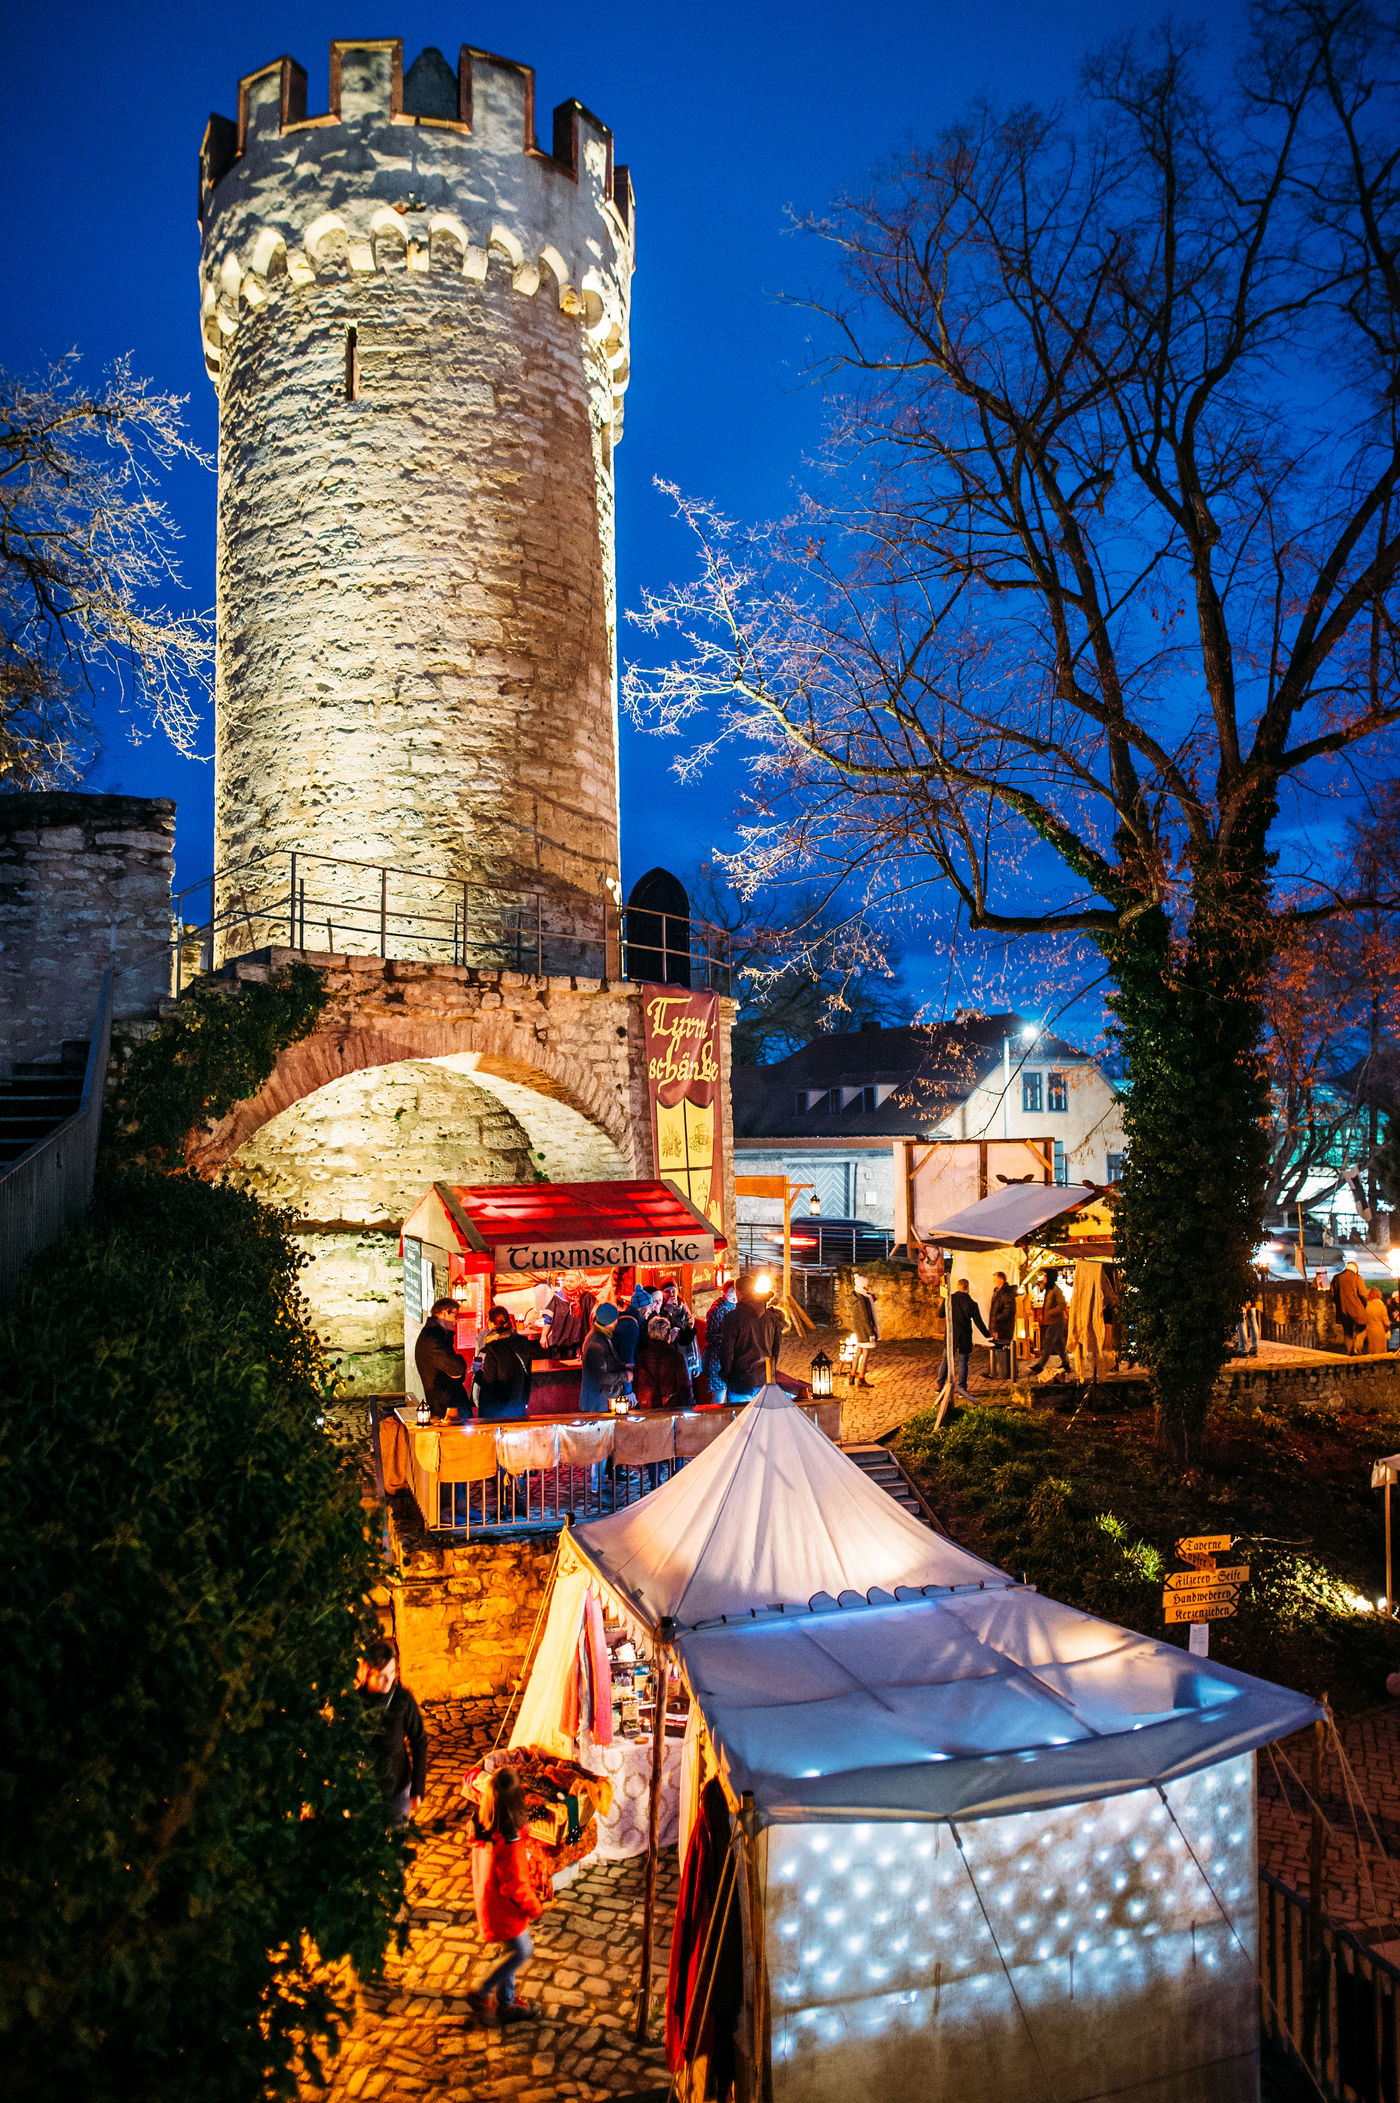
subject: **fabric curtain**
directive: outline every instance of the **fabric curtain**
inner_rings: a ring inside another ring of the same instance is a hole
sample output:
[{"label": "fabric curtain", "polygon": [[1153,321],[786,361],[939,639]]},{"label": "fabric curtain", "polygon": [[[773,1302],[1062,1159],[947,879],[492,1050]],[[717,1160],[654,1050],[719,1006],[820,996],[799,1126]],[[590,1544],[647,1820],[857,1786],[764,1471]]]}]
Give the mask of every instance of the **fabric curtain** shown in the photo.
[{"label": "fabric curtain", "polygon": [[392,1413],[381,1418],[378,1426],[381,1464],[385,1493],[390,1496],[401,1490],[411,1487],[411,1453],[407,1428],[397,1414]]},{"label": "fabric curtain", "polygon": [[455,1482],[472,1482],[494,1478],[497,1471],[496,1435],[493,1429],[464,1426],[459,1429],[451,1428],[441,1434],[440,1474],[444,1480]]},{"label": "fabric curtain", "polygon": [[732,1852],[728,1806],[718,1781],[711,1780],[704,1789],[684,1865],[674,1924],[666,2000],[667,2067],[674,2074],[684,2065],[703,2078],[692,2083],[691,2094],[711,2098],[726,2096],[735,2076],[735,2031],[743,2003],[743,1966],[740,1904],[735,1886],[738,1863],[725,1874]]},{"label": "fabric curtain", "polygon": [[1068,1315],[1067,1348],[1071,1366],[1080,1379],[1092,1377],[1102,1368],[1108,1370],[1104,1291],[1104,1264],[1081,1259],[1077,1264]]},{"label": "fabric curtain", "polygon": [[558,1463],[557,1427],[550,1425],[532,1425],[527,1427],[496,1430],[494,1434],[498,1464],[509,1475],[516,1477],[527,1472],[553,1469]]},{"label": "fabric curtain", "polygon": [[615,1420],[613,1449],[615,1464],[625,1467],[636,1467],[670,1460],[675,1450],[674,1420],[668,1417],[656,1419],[624,1417]]},{"label": "fabric curtain", "polygon": [[566,1424],[557,1427],[560,1466],[568,1467],[593,1466],[605,1460],[613,1450],[614,1420],[609,1417],[589,1424]]},{"label": "fabric curtain", "polygon": [[577,1651],[589,1585],[588,1573],[577,1565],[571,1569],[560,1568],[553,1587],[544,1633],[527,1681],[509,1741],[511,1747],[536,1746],[556,1755],[571,1757],[574,1750],[573,1737],[562,1728],[566,1690],[577,1670]]},{"label": "fabric curtain", "polygon": [[674,1420],[675,1455],[679,1459],[694,1458],[714,1442],[729,1426],[734,1419],[729,1412],[715,1411],[704,1415],[684,1413]]}]

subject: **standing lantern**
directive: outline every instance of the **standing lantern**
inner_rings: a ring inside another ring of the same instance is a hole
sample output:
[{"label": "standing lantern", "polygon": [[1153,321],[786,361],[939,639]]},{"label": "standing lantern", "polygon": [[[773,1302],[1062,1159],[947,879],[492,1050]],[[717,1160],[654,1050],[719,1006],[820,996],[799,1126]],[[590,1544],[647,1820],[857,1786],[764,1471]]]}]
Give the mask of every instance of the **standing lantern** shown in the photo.
[{"label": "standing lantern", "polygon": [[424,1427],[431,1423],[431,1410],[428,1402],[425,1398],[418,1403],[416,1414],[416,1422],[419,1427]]},{"label": "standing lantern", "polygon": [[829,1398],[832,1394],[832,1363],[825,1353],[819,1350],[810,1363],[811,1391],[814,1398]]}]

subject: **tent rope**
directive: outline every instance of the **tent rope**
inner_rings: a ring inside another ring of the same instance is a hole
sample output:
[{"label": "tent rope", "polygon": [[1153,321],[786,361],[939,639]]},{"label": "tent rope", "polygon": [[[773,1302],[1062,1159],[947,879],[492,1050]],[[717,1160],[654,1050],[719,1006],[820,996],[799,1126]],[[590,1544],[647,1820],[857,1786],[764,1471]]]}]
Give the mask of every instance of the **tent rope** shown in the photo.
[{"label": "tent rope", "polygon": [[[1369,1804],[1357,1781],[1334,1719],[1330,1719],[1333,1741],[1355,1823],[1355,1804],[1359,1804],[1365,1815],[1376,1853],[1385,1865],[1398,1900],[1400,1900],[1400,1874],[1394,1860],[1386,1851]],[[1367,1880],[1374,1898],[1379,1906],[1379,1898],[1367,1868]],[[1363,1860],[1360,1838],[1358,1833],[1358,1858]]]},{"label": "tent rope", "polygon": [[949,1818],[948,1825],[961,1856],[990,1937],[1006,1978],[1019,2016],[1039,2068],[1047,2097],[1055,2103],[1058,2093],[1053,2084],[1020,1996],[1010,1967],[1003,1953],[984,1901],[961,1834],[955,1821]]},{"label": "tent rope", "polygon": [[[1204,1885],[1241,1953],[1254,1971],[1264,1998],[1267,2002],[1282,2035],[1288,2038],[1289,2030],[1281,2009],[1269,1990],[1261,1961],[1251,1956],[1236,1928],[1234,1921],[1216,1891],[1188,1835],[1182,1826],[1162,1784],[1156,1783],[1155,1787],[1171,1820],[1188,1852]],[[1312,2066],[1295,2051],[1294,2056],[1302,2066],[1318,2096],[1326,2103],[1330,2101]]]},{"label": "tent rope", "polygon": [[535,1621],[517,1682],[511,1691],[491,1749],[492,1753],[498,1750],[518,1697],[522,1695],[529,1676],[538,1638],[550,1603],[561,1563],[563,1542],[557,1546],[548,1581]]}]

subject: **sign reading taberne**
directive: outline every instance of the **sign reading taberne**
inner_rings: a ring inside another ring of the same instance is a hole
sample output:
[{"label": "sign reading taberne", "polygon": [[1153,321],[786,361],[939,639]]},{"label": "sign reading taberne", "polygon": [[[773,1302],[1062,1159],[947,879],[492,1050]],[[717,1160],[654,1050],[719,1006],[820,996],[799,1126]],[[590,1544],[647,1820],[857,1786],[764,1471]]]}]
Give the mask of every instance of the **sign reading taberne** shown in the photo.
[{"label": "sign reading taberne", "polygon": [[650,1266],[673,1267],[709,1264],[715,1261],[715,1236],[702,1230],[698,1222],[695,1231],[646,1235],[620,1234],[595,1242],[531,1241],[496,1244],[493,1251],[497,1271],[550,1272]]}]

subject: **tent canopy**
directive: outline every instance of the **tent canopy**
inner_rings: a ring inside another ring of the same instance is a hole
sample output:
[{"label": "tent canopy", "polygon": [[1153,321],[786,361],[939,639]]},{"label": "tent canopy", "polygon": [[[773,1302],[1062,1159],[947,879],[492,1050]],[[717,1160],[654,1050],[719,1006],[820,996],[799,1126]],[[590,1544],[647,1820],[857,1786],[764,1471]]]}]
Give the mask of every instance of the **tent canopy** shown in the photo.
[{"label": "tent canopy", "polygon": [[676,1647],[733,1794],[752,1792],[762,1822],[981,1817],[1090,1800],[1168,1782],[1298,1729],[1323,1714],[1308,1698],[1127,1631],[1019,1586],[832,1609],[682,1633]]},{"label": "tent canopy", "polygon": [[1082,1184],[1061,1186],[1028,1183],[1009,1185],[921,1230],[922,1239],[933,1246],[981,1253],[1021,1246],[1040,1236],[1045,1230],[1101,1198],[1102,1192],[1095,1186]]},{"label": "tent canopy", "polygon": [[507,1272],[708,1264],[727,1244],[708,1221],[668,1179],[561,1184],[462,1186],[436,1182],[403,1224],[403,1237],[434,1241],[446,1233],[447,1245]]},{"label": "tent canopy", "polygon": [[573,1529],[569,1538],[584,1562],[651,1629],[667,1618],[681,1628],[776,1607],[806,1610],[813,1597],[896,1587],[1010,1585],[1006,1574],[935,1533],[903,1510],[817,1429],[782,1390],[770,1384],[703,1453],[632,1507]]}]

